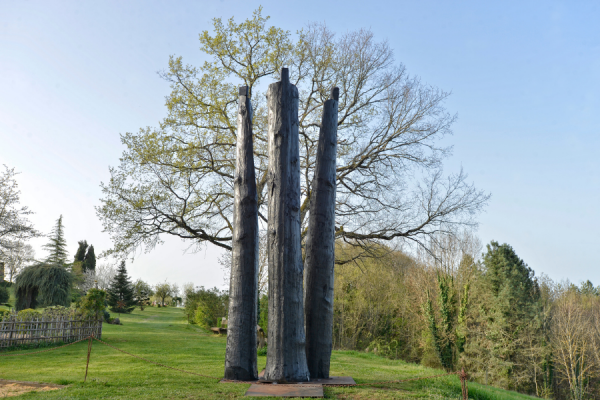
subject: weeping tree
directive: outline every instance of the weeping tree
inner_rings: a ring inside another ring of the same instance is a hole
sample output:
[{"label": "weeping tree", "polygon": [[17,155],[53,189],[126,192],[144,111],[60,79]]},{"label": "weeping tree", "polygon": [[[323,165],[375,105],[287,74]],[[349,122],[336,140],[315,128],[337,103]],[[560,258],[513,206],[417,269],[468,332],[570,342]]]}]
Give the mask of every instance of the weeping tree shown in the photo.
[{"label": "weeping tree", "polygon": [[19,310],[30,308],[43,307],[58,305],[68,307],[71,302],[71,289],[73,278],[72,274],[65,268],[61,265],[42,263],[24,268],[15,281],[16,309]]}]

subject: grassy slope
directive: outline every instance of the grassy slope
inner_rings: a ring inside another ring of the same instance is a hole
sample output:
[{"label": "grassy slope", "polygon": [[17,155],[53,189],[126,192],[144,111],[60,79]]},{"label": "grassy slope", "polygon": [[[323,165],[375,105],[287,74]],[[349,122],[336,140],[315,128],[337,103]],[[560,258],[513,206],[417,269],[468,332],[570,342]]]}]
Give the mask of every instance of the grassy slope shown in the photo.
[{"label": "grassy slope", "polygon": [[[23,357],[0,357],[0,379],[46,382],[69,385],[65,390],[24,394],[19,398],[54,399],[83,398],[138,399],[213,399],[236,398],[243,396],[249,386],[242,384],[220,384],[215,380],[202,378],[155,366],[136,359],[97,343],[93,347],[87,384],[82,383],[85,370],[86,342],[55,351]],[[222,377],[225,348],[225,337],[214,336],[186,323],[181,310],[173,308],[149,308],[142,312],[137,309],[132,315],[121,315],[123,326],[104,325],[103,340],[124,350],[167,365],[215,377]],[[358,383],[410,378],[436,374],[441,372],[412,364],[381,358],[374,355],[349,351],[335,351],[332,358],[332,375],[352,375]],[[381,388],[325,388],[325,397],[333,399],[460,399],[460,385],[457,376],[402,384],[389,385]],[[469,387],[470,399],[530,399],[531,397],[471,383]],[[258,365],[261,370],[266,362],[265,357],[259,357]]]}]

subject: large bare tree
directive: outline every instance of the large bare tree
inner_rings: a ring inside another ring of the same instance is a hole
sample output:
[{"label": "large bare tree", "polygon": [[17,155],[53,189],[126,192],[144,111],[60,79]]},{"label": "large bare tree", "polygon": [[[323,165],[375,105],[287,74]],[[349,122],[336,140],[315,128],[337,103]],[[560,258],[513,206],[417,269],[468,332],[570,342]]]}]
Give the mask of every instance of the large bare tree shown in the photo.
[{"label": "large bare tree", "polygon": [[295,37],[281,29],[268,26],[259,8],[251,18],[239,24],[232,20],[214,19],[214,33],[206,31],[200,35],[201,49],[210,59],[198,67],[185,65],[180,57],[171,57],[167,71],[160,75],[172,85],[166,100],[169,115],[156,126],[121,135],[125,149],[119,165],[110,169],[112,179],[102,185],[103,197],[97,212],[114,243],[111,253],[130,253],[139,246],[150,250],[167,234],[190,240],[195,245],[211,244],[231,250],[236,133],[237,87],[242,84],[249,87],[254,107],[253,130],[259,216],[263,229],[267,222],[266,201],[267,165],[267,110],[264,98],[265,84],[278,80],[280,67],[287,65],[290,71],[290,80],[299,90],[299,115],[301,194],[300,217],[303,238],[306,234],[321,113],[331,87],[340,87],[339,104],[336,215],[336,238],[367,249],[375,242],[402,238],[423,244],[427,235],[453,232],[459,227],[475,225],[475,217],[489,197],[469,184],[463,171],[444,177],[440,164],[450,149],[440,145],[440,138],[449,134],[455,118],[443,106],[449,93],[422,83],[395,60],[393,51],[387,43],[376,41],[369,30],[356,30],[337,36],[320,24],[309,25]]}]

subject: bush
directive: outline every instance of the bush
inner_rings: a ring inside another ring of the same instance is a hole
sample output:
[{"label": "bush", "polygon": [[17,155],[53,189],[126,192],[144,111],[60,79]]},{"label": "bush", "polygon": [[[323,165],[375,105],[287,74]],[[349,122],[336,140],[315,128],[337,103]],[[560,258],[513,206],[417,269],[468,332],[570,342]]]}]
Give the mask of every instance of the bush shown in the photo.
[{"label": "bush", "polygon": [[0,287],[0,304],[2,304],[8,302],[10,295],[7,288],[5,287]]},{"label": "bush", "polygon": [[223,317],[227,317],[228,313],[228,307],[229,297],[226,291],[221,291],[217,288],[207,289],[200,287],[186,294],[186,300],[185,313],[189,323],[196,324],[206,328],[217,326],[218,321]]},{"label": "bush", "polygon": [[103,310],[103,317],[105,322],[110,323],[111,321],[110,313],[106,310]]},{"label": "bush", "polygon": [[106,299],[107,293],[103,290],[93,288],[89,289],[86,295],[81,301],[78,310],[82,315],[87,316],[93,316],[99,318],[101,314],[105,309]]},{"label": "bush", "polygon": [[73,316],[75,310],[67,307],[57,306],[53,307],[49,307],[45,309],[42,313],[43,315],[51,317],[62,316]]},{"label": "bush", "polygon": [[41,313],[33,309],[25,309],[20,311],[16,314],[20,317],[26,320],[29,320],[33,318],[33,317],[37,317],[41,316]]},{"label": "bush", "polygon": [[257,355],[260,356],[266,356],[267,354],[267,346],[262,347],[264,348],[258,348],[257,351]]},{"label": "bush", "polygon": [[10,311],[6,311],[0,310],[0,322],[4,320],[4,318],[11,314],[11,312]]},{"label": "bush", "polygon": [[73,289],[71,293],[71,302],[74,303],[79,303],[83,297],[82,293],[79,290]]}]

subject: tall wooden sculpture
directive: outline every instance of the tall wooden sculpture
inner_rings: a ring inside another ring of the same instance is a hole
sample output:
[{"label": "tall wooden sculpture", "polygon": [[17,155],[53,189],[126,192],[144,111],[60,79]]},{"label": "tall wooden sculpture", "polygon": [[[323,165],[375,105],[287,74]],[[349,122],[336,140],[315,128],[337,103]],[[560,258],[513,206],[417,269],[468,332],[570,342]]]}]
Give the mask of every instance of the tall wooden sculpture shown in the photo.
[{"label": "tall wooden sculpture", "polygon": [[301,250],[300,211],[300,182],[298,112],[299,97],[297,88],[289,82],[289,70],[283,67],[281,74],[281,81],[269,85],[267,94],[268,110],[268,135],[269,155],[268,178],[268,213],[269,319],[267,361],[264,378],[268,380],[285,381],[309,381],[309,374],[306,362],[302,282],[303,278],[303,268]]},{"label": "tall wooden sculpture", "polygon": [[322,116],[322,120],[316,157],[316,163],[310,200],[310,211],[305,254],[305,310],[306,332],[306,357],[311,379],[329,378],[330,362],[332,347],[333,321],[333,304],[335,224],[336,168],[338,108],[339,89],[335,87],[332,91],[330,99],[325,102]]},{"label": "tall wooden sculpture", "polygon": [[232,256],[230,287],[230,296],[225,367],[225,379],[238,380],[257,380],[257,358],[256,337],[258,281],[258,220],[257,193],[253,154],[252,119],[252,109],[247,87],[241,87],[239,95],[236,167],[234,178],[234,202]]}]

